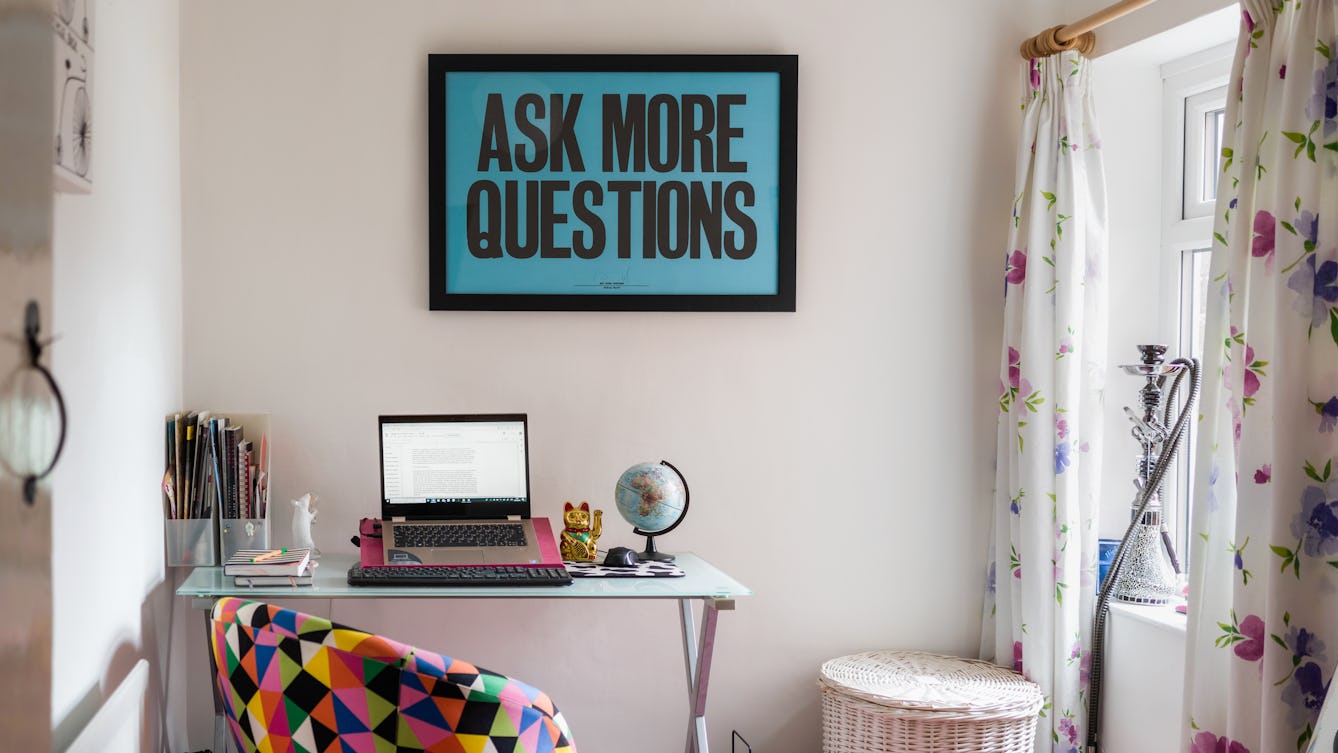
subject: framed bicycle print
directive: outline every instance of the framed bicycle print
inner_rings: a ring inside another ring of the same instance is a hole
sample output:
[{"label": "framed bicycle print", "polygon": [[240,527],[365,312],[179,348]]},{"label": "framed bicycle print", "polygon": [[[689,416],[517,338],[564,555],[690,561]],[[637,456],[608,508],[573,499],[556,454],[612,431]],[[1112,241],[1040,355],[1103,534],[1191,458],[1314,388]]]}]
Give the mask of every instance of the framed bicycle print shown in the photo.
[{"label": "framed bicycle print", "polygon": [[792,55],[523,55],[437,54],[429,55],[429,301],[432,310],[795,311],[797,57]]}]

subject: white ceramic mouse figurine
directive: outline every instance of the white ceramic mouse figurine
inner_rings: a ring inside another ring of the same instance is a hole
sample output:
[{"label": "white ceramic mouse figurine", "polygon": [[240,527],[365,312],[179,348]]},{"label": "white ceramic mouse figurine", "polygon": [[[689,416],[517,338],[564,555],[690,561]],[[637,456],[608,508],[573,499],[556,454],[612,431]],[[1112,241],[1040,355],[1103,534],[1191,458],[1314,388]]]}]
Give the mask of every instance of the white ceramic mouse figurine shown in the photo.
[{"label": "white ceramic mouse figurine", "polygon": [[307,493],[298,499],[291,500],[294,509],[292,521],[292,538],[295,547],[310,547],[312,551],[312,558],[318,557],[320,553],[313,543],[311,529],[317,514],[316,506],[317,496],[311,493]]}]

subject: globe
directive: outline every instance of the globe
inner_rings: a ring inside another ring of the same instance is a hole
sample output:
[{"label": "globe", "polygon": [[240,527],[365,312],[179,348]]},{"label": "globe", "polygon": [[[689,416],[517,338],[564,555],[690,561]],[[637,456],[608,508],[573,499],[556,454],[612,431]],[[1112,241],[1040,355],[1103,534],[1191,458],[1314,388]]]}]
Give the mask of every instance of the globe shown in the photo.
[{"label": "globe", "polygon": [[685,516],[689,505],[689,493],[685,479],[677,469],[665,460],[658,463],[648,462],[632,466],[622,473],[615,488],[615,504],[621,516],[634,527],[634,533],[647,536],[646,550],[639,554],[642,560],[672,561],[674,556],[656,551],[654,538],[672,530],[680,524]]}]

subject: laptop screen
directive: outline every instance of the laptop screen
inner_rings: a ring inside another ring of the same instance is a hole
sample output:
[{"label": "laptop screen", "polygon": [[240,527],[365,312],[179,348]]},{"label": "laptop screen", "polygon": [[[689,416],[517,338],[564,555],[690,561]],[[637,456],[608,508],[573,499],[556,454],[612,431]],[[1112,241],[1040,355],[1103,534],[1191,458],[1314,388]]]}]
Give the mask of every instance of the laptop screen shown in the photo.
[{"label": "laptop screen", "polygon": [[530,514],[527,451],[527,417],[523,414],[497,415],[411,416],[380,416],[380,434],[382,518],[439,518],[494,519],[515,515],[527,518]]}]

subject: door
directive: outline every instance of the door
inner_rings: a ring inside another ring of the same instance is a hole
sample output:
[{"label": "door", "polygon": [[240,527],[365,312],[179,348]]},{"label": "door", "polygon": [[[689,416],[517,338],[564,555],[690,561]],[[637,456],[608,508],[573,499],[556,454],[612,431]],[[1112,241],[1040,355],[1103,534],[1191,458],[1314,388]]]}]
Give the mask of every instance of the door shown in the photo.
[{"label": "door", "polygon": [[[0,132],[0,400],[6,400],[5,384],[29,359],[21,339],[28,301],[37,301],[45,330],[49,332],[52,291],[51,238],[52,212],[54,51],[51,0],[0,0]],[[6,750],[42,751],[51,750],[51,660],[50,487],[41,482],[32,504],[24,500],[22,480],[0,470],[0,615],[0,677],[9,678],[0,685],[0,746]],[[0,426],[0,452],[23,439],[10,437],[5,426]]]}]

